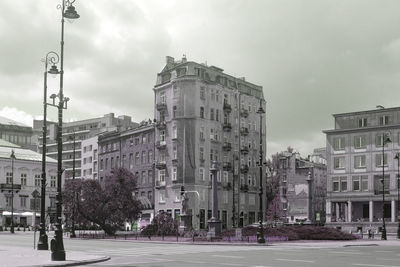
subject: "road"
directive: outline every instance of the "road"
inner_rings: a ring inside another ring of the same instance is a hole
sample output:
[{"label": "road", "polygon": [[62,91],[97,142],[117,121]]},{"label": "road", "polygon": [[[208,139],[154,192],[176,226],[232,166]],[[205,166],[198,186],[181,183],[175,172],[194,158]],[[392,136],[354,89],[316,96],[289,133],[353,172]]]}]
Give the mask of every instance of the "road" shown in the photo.
[{"label": "road", "polygon": [[[400,243],[389,245],[379,242],[382,246],[362,246],[340,247],[326,243],[300,244],[295,245],[290,243],[264,247],[252,246],[211,245],[169,244],[106,240],[85,240],[64,238],[64,245],[68,258],[68,251],[81,251],[90,254],[111,256],[111,260],[89,266],[103,267],[108,266],[175,266],[219,266],[285,267],[306,267],[310,266],[335,267],[339,266],[364,267],[400,267]],[[0,245],[33,247],[33,235],[18,233],[12,237],[0,235]]]}]

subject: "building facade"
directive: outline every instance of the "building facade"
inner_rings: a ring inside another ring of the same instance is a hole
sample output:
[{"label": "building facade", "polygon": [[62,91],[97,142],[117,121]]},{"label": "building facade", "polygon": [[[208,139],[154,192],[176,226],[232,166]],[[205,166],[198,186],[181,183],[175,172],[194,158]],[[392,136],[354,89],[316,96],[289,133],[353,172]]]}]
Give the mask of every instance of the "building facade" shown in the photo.
[{"label": "building facade", "polygon": [[[394,156],[400,151],[399,141],[400,137],[400,108],[380,109],[339,114],[334,115],[335,129],[323,131],[326,135],[326,143],[328,170],[327,201],[326,205],[327,221],[330,225],[353,231],[370,229],[380,231],[382,226],[382,219],[384,215],[388,232],[396,232],[396,226],[398,182],[396,177],[398,170],[398,163]],[[382,201],[385,193],[385,202]]]},{"label": "building facade", "polygon": [[[25,149],[0,139],[0,226],[11,226],[11,211],[12,205],[14,210],[14,225],[29,226],[38,225],[40,220],[40,198],[41,186],[42,164],[42,155],[31,150]],[[46,212],[48,216],[46,216],[47,223],[53,223],[55,219],[57,183],[57,161],[47,157],[46,166],[47,177],[46,200]],[[12,161],[10,157],[13,150],[16,158]],[[14,189],[14,194],[12,194],[12,188]],[[12,187],[12,181],[15,186]]]},{"label": "building facade", "polygon": [[[63,167],[65,170],[64,174],[66,179],[73,177],[72,167],[74,158],[73,156],[74,144],[75,141],[75,177],[77,178],[81,177],[83,173],[81,164],[84,159],[82,156],[83,150],[82,141],[93,137],[103,132],[118,130],[122,130],[136,127],[137,123],[132,122],[130,116],[123,116],[115,117],[113,113],[109,113],[102,117],[66,123],[63,124],[63,132],[62,136],[63,142],[63,156],[62,154]],[[57,125],[54,123],[49,123],[47,136],[46,155],[57,160]],[[37,152],[42,153],[42,129],[43,121],[34,120],[34,130],[37,136],[37,139],[39,143]]]},{"label": "building facade", "polygon": [[18,146],[36,151],[36,146],[32,140],[33,134],[33,128],[7,118],[0,116],[0,138],[8,142],[18,145]]},{"label": "building facade", "polygon": [[81,145],[82,149],[81,164],[81,168],[82,178],[85,179],[98,179],[98,137],[96,134],[96,136],[83,140],[82,141]]},{"label": "building facade", "polygon": [[[217,161],[219,170],[217,174],[218,188],[219,218],[222,222],[222,229],[254,223],[258,219],[260,183],[259,179],[260,145],[260,116],[257,112],[260,106],[265,110],[265,104],[262,87],[248,82],[243,78],[237,78],[226,74],[218,67],[187,61],[185,57],[180,61],[176,61],[171,57],[167,57],[165,68],[157,76],[157,81],[154,88],[155,98],[155,115],[156,123],[155,136],[156,140],[155,161],[155,212],[165,211],[177,220],[182,212],[181,189],[187,192],[188,204],[185,213],[191,215],[191,226],[195,229],[207,229],[207,220],[211,218],[211,190],[210,169],[212,161]],[[262,144],[264,156],[266,154],[265,137],[265,114],[262,118]]]},{"label": "building facade", "polygon": [[137,190],[135,194],[141,202],[144,208],[138,225],[142,227],[150,223],[154,216],[154,151],[155,147],[154,138],[154,131],[155,125],[152,123],[142,123],[139,127],[121,132],[110,132],[99,135],[98,140],[99,154],[98,152],[99,172],[99,179],[102,181],[112,174],[113,169],[121,167],[129,170],[134,174],[137,179]]},{"label": "building facade", "polygon": [[309,221],[313,223],[325,223],[325,209],[327,172],[326,165],[317,162],[313,162],[307,159],[302,159],[299,154],[285,151],[280,154],[279,163],[280,187],[279,191],[281,203],[282,217],[285,223],[297,223]]}]

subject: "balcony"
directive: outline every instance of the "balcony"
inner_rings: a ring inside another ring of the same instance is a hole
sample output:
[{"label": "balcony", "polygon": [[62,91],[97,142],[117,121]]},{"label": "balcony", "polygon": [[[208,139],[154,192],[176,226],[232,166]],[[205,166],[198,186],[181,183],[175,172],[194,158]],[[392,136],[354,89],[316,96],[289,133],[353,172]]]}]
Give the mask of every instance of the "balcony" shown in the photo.
[{"label": "balcony", "polygon": [[160,161],[156,163],[155,166],[157,169],[166,169],[166,162],[164,161]]},{"label": "balcony", "polygon": [[231,106],[231,105],[226,102],[224,102],[223,107],[224,112],[230,113],[232,109]]},{"label": "balcony", "polygon": [[48,207],[47,209],[47,213],[50,214],[56,214],[56,207]]},{"label": "balcony", "polygon": [[242,146],[240,150],[242,154],[248,154],[249,152],[249,148],[246,146]]},{"label": "balcony", "polygon": [[1,183],[3,184],[0,184],[0,188],[1,192],[5,191],[12,192],[10,191],[15,191],[17,194],[21,189],[21,185],[19,184],[13,184],[13,185],[5,183]]},{"label": "balcony", "polygon": [[248,192],[249,188],[247,184],[243,184],[240,186],[240,190],[244,192]]},{"label": "balcony", "polygon": [[224,162],[223,165],[223,170],[226,171],[230,171],[232,169],[232,165],[231,162]]},{"label": "balcony", "polygon": [[242,164],[240,169],[241,173],[247,173],[249,170],[249,168],[247,164]]},{"label": "balcony", "polygon": [[166,147],[166,141],[157,141],[156,144],[156,148],[160,150],[163,149],[167,148]]},{"label": "balcony", "polygon": [[231,123],[224,123],[223,126],[223,130],[228,132],[231,131],[232,128]]},{"label": "balcony", "polygon": [[240,114],[241,116],[247,118],[249,114],[248,110],[244,109],[241,109]]},{"label": "balcony", "polygon": [[230,142],[224,142],[223,145],[223,150],[226,151],[231,151],[232,147]]},{"label": "balcony", "polygon": [[375,189],[374,192],[375,195],[383,195],[383,193],[387,194],[391,194],[390,193],[389,189],[385,189],[384,191],[384,193],[382,189]]},{"label": "balcony", "polygon": [[156,183],[155,187],[158,188],[156,189],[162,188],[166,186],[166,182],[164,181],[157,180]]},{"label": "balcony", "polygon": [[178,159],[177,158],[173,158],[172,161],[172,163],[175,167],[178,163]]},{"label": "balcony", "polygon": [[166,128],[166,122],[164,121],[160,121],[156,123],[156,125],[157,129],[162,130]]},{"label": "balcony", "polygon": [[230,182],[226,183],[224,186],[223,184],[223,189],[227,190],[231,190],[232,188],[232,186]]},{"label": "balcony", "polygon": [[156,108],[158,111],[162,110],[166,110],[167,108],[167,104],[165,103],[158,103],[156,104]]},{"label": "balcony", "polygon": [[240,129],[240,133],[245,136],[247,136],[249,133],[249,131],[247,127],[241,127]]}]

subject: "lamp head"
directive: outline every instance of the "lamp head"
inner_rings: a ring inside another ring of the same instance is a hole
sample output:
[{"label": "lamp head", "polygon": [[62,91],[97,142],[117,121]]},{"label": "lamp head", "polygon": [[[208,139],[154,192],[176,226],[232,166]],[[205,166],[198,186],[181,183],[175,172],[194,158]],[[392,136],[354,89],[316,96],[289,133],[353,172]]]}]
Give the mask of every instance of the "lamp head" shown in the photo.
[{"label": "lamp head", "polygon": [[14,150],[12,150],[11,153],[10,158],[12,159],[16,159]]},{"label": "lamp head", "polygon": [[54,77],[61,72],[58,71],[60,70],[58,70],[56,65],[54,63],[54,66],[53,64],[48,72],[50,74]]},{"label": "lamp head", "polygon": [[68,9],[64,12],[63,16],[68,19],[78,19],[80,16],[76,11],[74,6],[70,5],[66,8]]}]

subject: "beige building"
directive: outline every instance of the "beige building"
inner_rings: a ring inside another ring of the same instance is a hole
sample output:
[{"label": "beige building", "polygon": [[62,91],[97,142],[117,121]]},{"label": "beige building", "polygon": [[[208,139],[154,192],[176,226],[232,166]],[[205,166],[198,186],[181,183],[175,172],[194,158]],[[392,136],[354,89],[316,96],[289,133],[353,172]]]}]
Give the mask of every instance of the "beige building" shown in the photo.
[{"label": "beige building", "polygon": [[[207,221],[211,216],[211,202],[210,169],[212,160],[218,163],[218,184],[219,218],[222,222],[222,229],[254,223],[258,219],[260,180],[259,182],[260,116],[257,112],[261,104],[265,111],[265,104],[262,87],[248,82],[243,78],[237,78],[224,73],[221,68],[189,61],[185,57],[178,61],[171,57],[167,57],[166,65],[158,75],[155,87],[155,117],[157,121],[155,135],[156,146],[155,157],[155,211],[165,211],[178,219],[182,211],[181,186],[188,192],[188,212],[191,216],[193,229],[207,229]],[[264,113],[262,127],[263,151],[265,156],[265,117]]]},{"label": "beige building", "polygon": [[[40,216],[40,199],[41,185],[42,163],[42,155],[30,150],[23,148],[0,139],[0,226],[10,226],[11,222],[11,209],[13,201],[14,213],[14,225],[31,226],[39,224]],[[57,161],[47,157],[46,167],[47,177],[46,200],[46,222],[53,222],[55,213],[57,177]],[[12,169],[12,161],[10,157],[13,150],[15,154],[14,169]],[[12,179],[14,184],[14,194],[12,199],[12,197]]]},{"label": "beige building", "polygon": [[[334,115],[335,129],[323,131],[326,135],[326,141],[328,174],[326,214],[327,224],[351,231],[372,229],[377,231],[381,231],[383,215],[386,222],[388,232],[395,232],[397,227],[397,209],[398,181],[396,177],[398,169],[398,163],[394,156],[400,151],[399,139],[400,135],[400,107],[395,108],[379,109],[339,114]],[[391,142],[384,142],[384,136],[390,137]],[[385,201],[383,204],[383,191],[385,195]],[[384,180],[382,179],[384,171]]]}]

